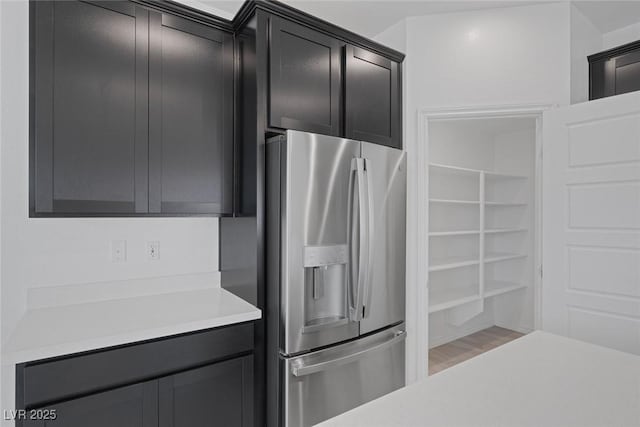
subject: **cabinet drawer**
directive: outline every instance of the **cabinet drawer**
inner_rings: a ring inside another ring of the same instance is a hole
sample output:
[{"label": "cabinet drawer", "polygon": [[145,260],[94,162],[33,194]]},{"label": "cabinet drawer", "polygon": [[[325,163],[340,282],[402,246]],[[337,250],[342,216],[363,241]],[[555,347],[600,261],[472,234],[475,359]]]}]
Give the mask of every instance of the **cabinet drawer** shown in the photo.
[{"label": "cabinet drawer", "polygon": [[17,385],[16,408],[32,408],[73,397],[166,375],[179,371],[196,367],[253,350],[253,323],[244,323],[215,329],[87,353],[50,360],[25,363],[17,366]]}]

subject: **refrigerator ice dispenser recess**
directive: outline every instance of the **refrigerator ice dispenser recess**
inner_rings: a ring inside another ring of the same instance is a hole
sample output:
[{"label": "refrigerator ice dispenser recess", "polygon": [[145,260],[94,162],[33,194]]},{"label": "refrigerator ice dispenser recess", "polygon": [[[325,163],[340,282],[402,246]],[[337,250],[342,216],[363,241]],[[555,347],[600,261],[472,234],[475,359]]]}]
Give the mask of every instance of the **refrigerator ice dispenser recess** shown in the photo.
[{"label": "refrigerator ice dispenser recess", "polygon": [[341,245],[317,246],[304,246],[304,299],[305,303],[304,312],[304,325],[301,333],[309,333],[332,327],[343,325],[348,322],[347,303],[347,269],[348,255],[347,244]]}]

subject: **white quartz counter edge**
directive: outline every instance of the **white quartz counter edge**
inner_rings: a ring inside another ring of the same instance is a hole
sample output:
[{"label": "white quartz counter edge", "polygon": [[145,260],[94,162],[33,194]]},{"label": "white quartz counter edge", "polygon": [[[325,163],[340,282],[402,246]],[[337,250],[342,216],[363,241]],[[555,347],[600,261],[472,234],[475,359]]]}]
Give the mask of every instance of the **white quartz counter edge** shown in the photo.
[{"label": "white quartz counter edge", "polygon": [[634,355],[539,331],[537,331],[483,354],[321,423],[316,427],[387,427],[456,426],[523,427],[560,426],[565,427],[640,426],[640,356]]},{"label": "white quartz counter edge", "polygon": [[261,310],[220,287],[202,290],[191,291],[55,307],[41,308],[28,311],[23,317],[3,350],[3,363],[20,363],[120,345],[254,320],[261,318]]}]

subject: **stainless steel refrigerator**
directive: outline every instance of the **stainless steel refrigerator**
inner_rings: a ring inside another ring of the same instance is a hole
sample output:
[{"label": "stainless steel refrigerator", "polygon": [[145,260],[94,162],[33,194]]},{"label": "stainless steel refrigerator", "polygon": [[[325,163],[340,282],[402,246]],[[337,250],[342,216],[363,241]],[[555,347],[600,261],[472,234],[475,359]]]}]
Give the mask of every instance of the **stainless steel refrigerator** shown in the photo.
[{"label": "stainless steel refrigerator", "polygon": [[288,130],[286,135],[270,139],[266,147],[267,253],[267,413],[269,425],[290,427],[311,426],[405,385],[405,281],[406,163],[404,153],[400,150],[365,142]]}]

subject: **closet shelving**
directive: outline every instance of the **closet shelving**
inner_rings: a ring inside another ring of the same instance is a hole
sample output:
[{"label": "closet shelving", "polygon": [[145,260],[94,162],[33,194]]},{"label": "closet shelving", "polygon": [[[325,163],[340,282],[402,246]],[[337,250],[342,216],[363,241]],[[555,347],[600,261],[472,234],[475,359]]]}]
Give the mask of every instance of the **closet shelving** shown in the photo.
[{"label": "closet shelving", "polygon": [[[440,163],[429,163],[429,231],[429,281],[429,312],[433,313],[525,288],[525,284],[517,281],[495,280],[494,277],[502,277],[501,269],[509,270],[514,267],[509,265],[528,258],[528,253],[523,253],[511,241],[519,235],[526,235],[528,229],[522,219],[527,208],[527,176],[492,170],[476,169]],[[492,274],[485,273],[490,267]],[[504,239],[495,241],[489,239]]]}]

